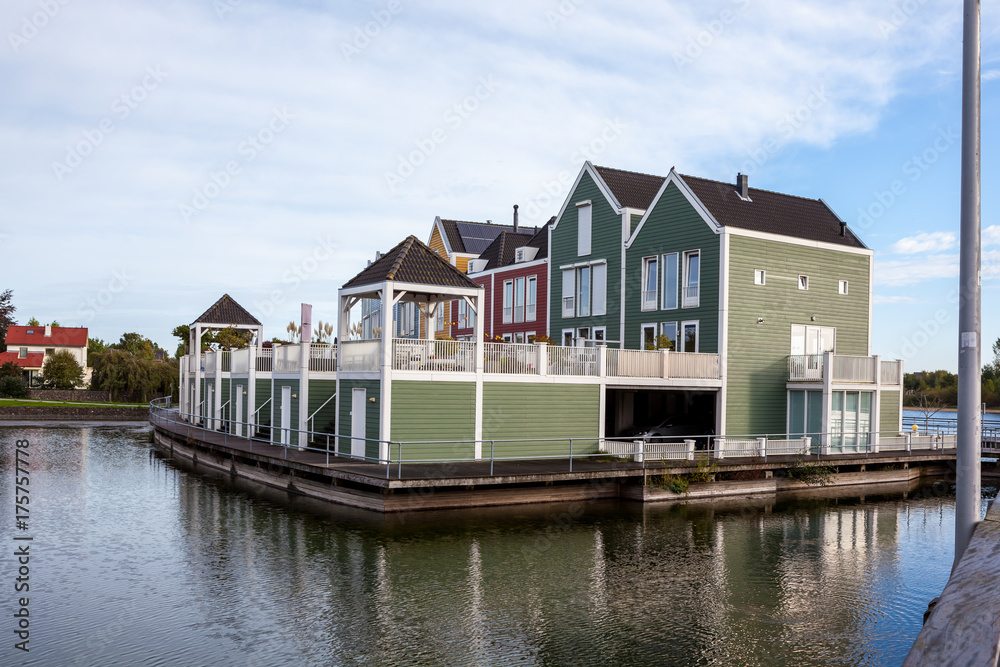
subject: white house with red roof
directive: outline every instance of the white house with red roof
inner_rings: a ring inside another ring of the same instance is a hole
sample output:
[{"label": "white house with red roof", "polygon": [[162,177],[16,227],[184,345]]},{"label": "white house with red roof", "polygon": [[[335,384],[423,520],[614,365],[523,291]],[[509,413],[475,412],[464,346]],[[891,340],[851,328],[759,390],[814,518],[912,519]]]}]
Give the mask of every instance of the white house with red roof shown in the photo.
[{"label": "white house with red roof", "polygon": [[40,376],[46,357],[64,350],[70,352],[84,370],[84,383],[89,384],[92,372],[87,362],[88,329],[84,327],[34,326],[23,326],[13,325],[8,328],[6,339],[7,351],[0,354],[0,365],[11,361],[24,369],[26,378],[30,386]]}]

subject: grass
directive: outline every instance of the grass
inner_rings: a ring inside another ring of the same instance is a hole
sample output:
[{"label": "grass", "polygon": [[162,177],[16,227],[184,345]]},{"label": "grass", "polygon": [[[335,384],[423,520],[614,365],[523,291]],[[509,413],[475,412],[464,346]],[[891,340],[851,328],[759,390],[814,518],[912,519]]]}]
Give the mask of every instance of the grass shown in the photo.
[{"label": "grass", "polygon": [[148,407],[148,403],[120,403],[86,402],[48,401],[29,399],[13,399],[5,398],[0,400],[0,407],[58,407],[67,406],[76,407],[80,406],[85,407]]}]

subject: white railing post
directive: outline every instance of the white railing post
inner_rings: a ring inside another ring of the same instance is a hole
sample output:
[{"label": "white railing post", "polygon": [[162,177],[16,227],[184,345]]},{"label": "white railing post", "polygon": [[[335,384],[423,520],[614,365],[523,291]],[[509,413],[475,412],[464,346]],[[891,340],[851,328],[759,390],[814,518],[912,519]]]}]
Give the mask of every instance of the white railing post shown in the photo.
[{"label": "white railing post", "polygon": [[803,439],[803,445],[802,454],[808,456],[811,452],[812,439],[811,436],[804,436]]},{"label": "white railing post", "polygon": [[669,368],[669,350],[663,348],[660,355],[660,378],[666,379],[670,377]]},{"label": "white railing post", "polygon": [[911,445],[912,441],[911,439],[913,434],[909,433],[905,433],[906,441],[906,450],[908,454],[912,453]]},{"label": "white railing post", "polygon": [[694,456],[696,441],[692,439],[684,439],[685,449],[685,457],[687,461],[694,461]]},{"label": "white railing post", "polygon": [[633,440],[634,450],[633,458],[634,462],[642,463],[644,459],[644,440]]},{"label": "white railing post", "polygon": [[758,455],[763,457],[766,459],[767,437],[761,437],[757,439]]},{"label": "white railing post", "polygon": [[714,454],[716,459],[725,459],[725,437],[717,437],[715,440]]},{"label": "white railing post", "polygon": [[607,358],[608,358],[606,345],[602,344],[598,346],[598,377],[607,377]]},{"label": "white railing post", "polygon": [[536,363],[539,376],[547,376],[548,372],[548,365],[547,342],[540,342],[535,345],[537,345],[537,361]]}]

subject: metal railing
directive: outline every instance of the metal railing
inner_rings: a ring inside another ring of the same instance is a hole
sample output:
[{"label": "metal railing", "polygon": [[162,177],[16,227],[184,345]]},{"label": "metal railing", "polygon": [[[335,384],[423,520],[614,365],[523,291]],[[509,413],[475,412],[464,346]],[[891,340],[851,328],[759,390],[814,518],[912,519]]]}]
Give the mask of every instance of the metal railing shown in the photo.
[{"label": "metal railing", "polygon": [[547,371],[549,375],[570,376],[599,376],[598,361],[598,347],[552,346],[546,345],[547,362]]},{"label": "metal railing", "polygon": [[484,343],[485,361],[484,369],[486,373],[511,374],[529,374],[534,375],[538,374],[540,350],[542,346],[533,344],[511,343]]},{"label": "metal railing", "polygon": [[867,356],[832,355],[832,382],[874,383],[876,379],[876,358]]},{"label": "metal railing", "polygon": [[335,372],[337,361],[337,345],[322,343],[313,343],[310,347],[310,354],[308,367],[310,371],[321,372]]},{"label": "metal railing", "polygon": [[271,372],[273,368],[273,360],[274,348],[263,348],[258,352],[255,363],[256,371],[261,372]]},{"label": "metal railing", "polygon": [[823,376],[823,368],[824,362],[823,355],[791,355],[788,357],[789,369],[789,380],[822,380]]},{"label": "metal railing", "polygon": [[404,339],[396,338],[392,340],[393,348],[392,362],[394,370],[444,371],[472,373],[476,371],[476,343],[467,341],[434,340],[424,339]]}]

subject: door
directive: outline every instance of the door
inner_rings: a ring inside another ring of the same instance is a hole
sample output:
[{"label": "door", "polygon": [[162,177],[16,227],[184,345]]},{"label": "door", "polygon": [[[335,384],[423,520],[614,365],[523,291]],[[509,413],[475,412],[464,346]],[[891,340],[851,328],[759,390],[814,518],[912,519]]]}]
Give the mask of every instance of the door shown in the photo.
[{"label": "door", "polygon": [[351,428],[351,455],[355,457],[365,457],[366,445],[365,439],[367,431],[366,416],[366,410],[367,400],[365,388],[353,388],[352,393]]},{"label": "door", "polygon": [[282,386],[281,393],[280,420],[281,431],[280,432],[280,443],[285,445],[290,444],[291,405],[291,386]]},{"label": "door", "polygon": [[243,385],[236,385],[236,400],[235,419],[236,433],[237,437],[243,437]]},{"label": "door", "polygon": [[209,385],[207,399],[205,403],[206,427],[210,429],[215,430],[217,427],[214,421],[215,391],[214,385]]}]

